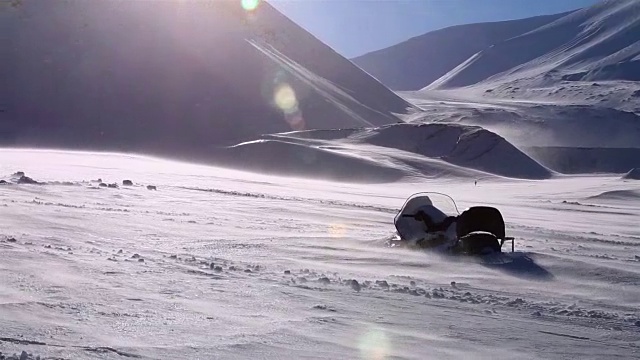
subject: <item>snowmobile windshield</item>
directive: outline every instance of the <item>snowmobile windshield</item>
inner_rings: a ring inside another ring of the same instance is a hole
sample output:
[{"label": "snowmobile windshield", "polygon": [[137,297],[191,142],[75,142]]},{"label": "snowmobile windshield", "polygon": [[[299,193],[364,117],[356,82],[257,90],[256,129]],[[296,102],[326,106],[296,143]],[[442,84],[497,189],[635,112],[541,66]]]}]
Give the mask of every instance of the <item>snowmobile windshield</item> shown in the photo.
[{"label": "snowmobile windshield", "polygon": [[396,217],[401,214],[414,214],[421,208],[432,206],[447,216],[455,216],[459,215],[458,209],[453,199],[446,194],[431,192],[415,193],[409,197],[404,204]]},{"label": "snowmobile windshield", "polygon": [[428,215],[432,221],[436,223],[444,221],[446,217],[459,215],[458,209],[453,199],[444,194],[438,193],[417,193],[409,197],[400,210],[394,219],[394,224],[401,238],[412,241],[423,238],[429,231],[424,222],[413,218],[414,215],[421,211]]}]

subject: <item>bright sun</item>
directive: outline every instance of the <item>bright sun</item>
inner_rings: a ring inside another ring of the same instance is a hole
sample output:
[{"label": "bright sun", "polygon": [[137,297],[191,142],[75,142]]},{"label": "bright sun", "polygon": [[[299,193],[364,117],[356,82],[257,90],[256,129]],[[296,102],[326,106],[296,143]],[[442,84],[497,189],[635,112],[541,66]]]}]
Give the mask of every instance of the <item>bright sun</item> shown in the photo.
[{"label": "bright sun", "polygon": [[260,0],[241,0],[241,4],[242,6],[245,10],[250,11],[254,10],[258,7]]}]

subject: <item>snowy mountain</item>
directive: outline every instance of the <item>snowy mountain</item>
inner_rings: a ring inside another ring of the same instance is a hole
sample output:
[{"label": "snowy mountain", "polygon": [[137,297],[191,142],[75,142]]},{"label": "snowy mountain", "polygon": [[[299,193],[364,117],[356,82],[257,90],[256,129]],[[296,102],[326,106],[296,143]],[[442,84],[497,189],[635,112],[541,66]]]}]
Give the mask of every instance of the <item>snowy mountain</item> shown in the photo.
[{"label": "snowy mountain", "polygon": [[475,54],[429,85],[426,89],[446,89],[469,86],[482,82],[490,84],[510,84],[514,86],[525,84],[529,87],[539,87],[564,81],[640,81],[640,2],[633,0],[608,0],[566,15],[550,23],[523,34],[492,45]]},{"label": "snowy mountain", "polygon": [[414,111],[412,106],[278,12],[266,2],[261,2],[256,10],[243,10],[240,1],[75,1],[51,0],[43,2],[26,1],[2,10],[3,33],[8,34],[8,43],[3,46],[3,73],[0,120],[2,124],[0,141],[3,145],[122,150],[201,159],[207,159],[212,148],[255,138],[266,133],[299,130],[382,125],[399,121],[396,115]]},{"label": "snowy mountain", "polygon": [[495,44],[523,34],[555,21],[569,13],[564,13],[507,21],[484,23],[468,24],[450,27],[426,33],[390,47],[368,53],[352,59],[354,63],[392,89],[403,91],[419,90],[435,81],[475,54]]},{"label": "snowy mountain", "polygon": [[[108,0],[97,3],[54,1],[43,4],[25,3],[5,14],[11,36],[8,54],[6,92],[1,140],[3,145],[126,151],[161,155],[266,172],[364,182],[394,181],[406,177],[477,177],[494,175],[523,178],[547,178],[552,173],[501,137],[485,130],[456,125],[439,125],[435,127],[389,126],[419,112],[418,108],[404,100],[310,35],[263,1],[255,11],[245,11],[235,2],[121,2]],[[303,141],[289,131],[322,130],[332,133],[333,140]],[[438,144],[446,146],[435,153],[419,151]],[[513,164],[508,168],[500,164],[507,161]]]},{"label": "snowy mountain", "polygon": [[542,103],[595,105],[633,112],[640,112],[640,28],[640,2],[633,0],[609,0],[572,12],[497,23],[486,23],[457,26],[428,33],[397,45],[352,59],[355,63],[393,89],[406,91],[422,89],[426,91],[449,90],[456,92],[456,96],[471,98],[522,100]]}]

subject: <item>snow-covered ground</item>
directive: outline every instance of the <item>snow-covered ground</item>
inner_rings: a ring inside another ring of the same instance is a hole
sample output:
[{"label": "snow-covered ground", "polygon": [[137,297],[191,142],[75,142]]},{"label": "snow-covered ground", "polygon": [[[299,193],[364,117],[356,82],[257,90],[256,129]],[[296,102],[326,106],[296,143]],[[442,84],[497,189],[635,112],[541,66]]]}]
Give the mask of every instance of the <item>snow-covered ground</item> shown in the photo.
[{"label": "snow-covered ground", "polygon": [[[9,183],[0,185],[0,357],[25,352],[25,358],[204,358],[322,358],[341,359],[546,358],[639,358],[640,349],[640,183],[616,175],[561,177],[535,181],[486,178],[474,186],[473,179],[450,178],[368,185],[273,177],[128,155],[20,150],[1,150],[0,177]],[[482,262],[471,259],[453,259],[422,252],[386,248],[383,241],[393,232],[392,217],[408,195],[418,191],[441,191],[452,195],[461,209],[474,204],[496,205],[504,214],[508,233],[516,237],[516,253]],[[20,171],[42,184],[16,184],[15,172]],[[98,177],[106,183],[119,183],[119,188],[98,187]],[[122,186],[124,179],[133,180],[133,186]]]}]

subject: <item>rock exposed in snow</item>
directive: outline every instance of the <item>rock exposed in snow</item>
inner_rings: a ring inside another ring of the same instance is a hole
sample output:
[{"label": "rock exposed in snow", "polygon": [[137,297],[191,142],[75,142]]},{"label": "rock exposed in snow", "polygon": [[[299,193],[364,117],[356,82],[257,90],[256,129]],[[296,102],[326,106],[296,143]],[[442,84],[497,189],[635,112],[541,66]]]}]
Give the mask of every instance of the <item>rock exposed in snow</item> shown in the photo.
[{"label": "rock exposed in snow", "polygon": [[27,176],[23,175],[17,180],[18,185],[19,184],[42,184]]}]

